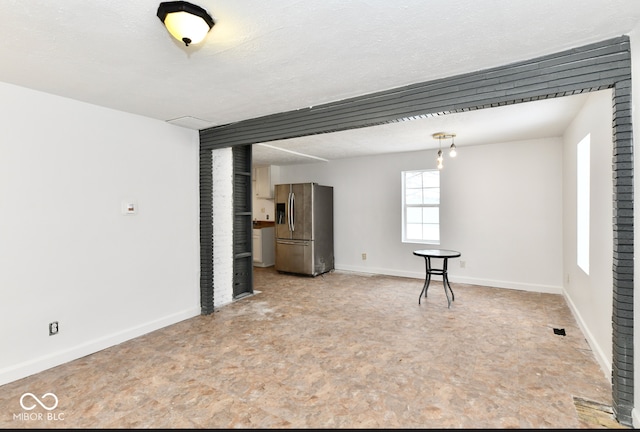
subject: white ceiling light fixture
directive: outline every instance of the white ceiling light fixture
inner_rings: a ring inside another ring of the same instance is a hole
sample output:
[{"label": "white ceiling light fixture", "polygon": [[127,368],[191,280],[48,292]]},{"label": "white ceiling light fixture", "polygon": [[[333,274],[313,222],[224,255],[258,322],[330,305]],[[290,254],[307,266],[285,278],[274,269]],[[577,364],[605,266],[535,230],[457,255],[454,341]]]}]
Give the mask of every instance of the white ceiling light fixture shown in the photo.
[{"label": "white ceiling light fixture", "polygon": [[456,135],[452,133],[439,132],[432,135],[433,139],[438,139],[439,143],[439,149],[437,155],[437,161],[438,163],[437,168],[442,170],[443,166],[442,139],[451,139],[450,152],[450,157],[455,157],[457,154],[456,146],[453,140]]},{"label": "white ceiling light fixture", "polygon": [[187,46],[201,42],[205,37],[214,24],[213,19],[206,10],[200,7],[184,1],[161,2],[157,11],[157,16],[164,24],[171,35],[178,40],[182,42]]}]

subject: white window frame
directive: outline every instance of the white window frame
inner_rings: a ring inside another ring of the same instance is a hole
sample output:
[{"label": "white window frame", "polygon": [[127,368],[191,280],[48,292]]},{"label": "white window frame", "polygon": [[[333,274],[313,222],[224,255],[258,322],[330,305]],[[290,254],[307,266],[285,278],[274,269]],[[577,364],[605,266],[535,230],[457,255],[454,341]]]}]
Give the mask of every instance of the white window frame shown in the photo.
[{"label": "white window frame", "polygon": [[[440,179],[440,171],[436,169],[419,170],[405,171],[401,172],[402,194],[402,242],[407,243],[430,244],[440,245],[440,192],[441,188]],[[410,187],[407,183],[408,176],[415,176],[419,174],[421,177],[421,183],[420,187]],[[411,223],[409,213],[412,213],[414,219],[417,213],[414,209],[423,209],[419,213],[421,219],[420,223]],[[426,173],[433,178],[434,174],[437,179],[437,185],[431,184],[425,185],[426,178],[423,173]],[[410,203],[407,198],[413,189],[413,193],[414,199],[417,195],[422,197],[420,203],[416,202]],[[418,224],[423,226],[419,229],[422,235],[416,235],[416,229]],[[431,217],[431,221],[425,222],[423,219]],[[437,212],[434,214],[433,209]]]}]

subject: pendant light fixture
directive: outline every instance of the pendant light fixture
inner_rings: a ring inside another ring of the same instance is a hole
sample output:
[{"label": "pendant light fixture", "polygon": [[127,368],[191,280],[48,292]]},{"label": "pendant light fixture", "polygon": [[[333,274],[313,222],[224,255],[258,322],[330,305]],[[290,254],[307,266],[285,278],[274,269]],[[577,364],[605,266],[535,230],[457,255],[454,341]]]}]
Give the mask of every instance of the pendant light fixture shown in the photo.
[{"label": "pendant light fixture", "polygon": [[441,137],[438,137],[439,143],[439,147],[437,159],[437,167],[438,169],[442,169],[443,167],[443,156],[441,146]]},{"label": "pendant light fixture", "polygon": [[438,139],[439,143],[439,149],[437,155],[437,168],[442,170],[443,166],[442,139],[446,139],[451,138],[452,141],[450,147],[450,154],[449,152],[450,157],[456,157],[457,153],[456,147],[453,140],[456,135],[451,133],[439,132],[440,133],[435,133],[431,136],[435,139]]},{"label": "pendant light fixture", "polygon": [[171,35],[178,40],[182,42],[187,46],[201,42],[215,23],[206,10],[200,7],[184,1],[161,2],[157,11],[157,16],[164,24]]},{"label": "pendant light fixture", "polygon": [[456,157],[457,153],[456,147],[453,141],[453,139],[455,136],[456,135],[452,135],[451,138],[452,138],[452,142],[450,148],[450,152],[449,154],[451,158]]}]

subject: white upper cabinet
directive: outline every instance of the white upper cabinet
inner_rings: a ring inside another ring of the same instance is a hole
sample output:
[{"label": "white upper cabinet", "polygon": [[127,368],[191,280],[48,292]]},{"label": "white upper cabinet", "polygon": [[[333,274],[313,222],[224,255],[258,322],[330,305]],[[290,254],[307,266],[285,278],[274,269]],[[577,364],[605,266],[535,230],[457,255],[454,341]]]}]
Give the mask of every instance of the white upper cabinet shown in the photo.
[{"label": "white upper cabinet", "polygon": [[279,167],[269,166],[255,166],[253,173],[255,182],[254,195],[259,198],[272,199],[274,196],[274,185],[277,180]]}]

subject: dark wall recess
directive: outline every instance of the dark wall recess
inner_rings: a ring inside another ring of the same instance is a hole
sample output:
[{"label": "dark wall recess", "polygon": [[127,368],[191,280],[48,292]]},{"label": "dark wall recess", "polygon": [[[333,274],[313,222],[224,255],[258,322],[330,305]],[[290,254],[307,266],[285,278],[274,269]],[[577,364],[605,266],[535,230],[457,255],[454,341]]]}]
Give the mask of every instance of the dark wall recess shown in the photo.
[{"label": "dark wall recess", "polygon": [[213,213],[212,180],[213,176],[212,169],[212,155],[211,150],[201,148],[199,156],[200,166],[199,182],[200,194],[200,285],[201,296],[200,298],[201,308],[201,314],[206,315],[211,314],[214,310],[213,267],[214,269],[213,258]]},{"label": "dark wall recess", "polygon": [[[614,181],[613,200],[614,213],[612,226],[614,239],[613,292],[613,360],[612,373],[613,409],[618,422],[628,426],[632,425],[631,412],[633,408],[633,254],[633,156],[631,101],[631,58],[629,37],[621,36],[616,38],[529,60],[486,70],[420,83],[326,104],[247,120],[200,131],[200,145],[202,150],[248,145],[275,140],[358,128],[407,120],[413,118],[427,117],[570,95],[609,88],[613,88],[613,177]],[[200,244],[212,243],[207,237]]]},{"label": "dark wall recess", "polygon": [[233,255],[233,299],[253,293],[253,265],[252,242],[252,149],[250,145],[233,147]]}]

